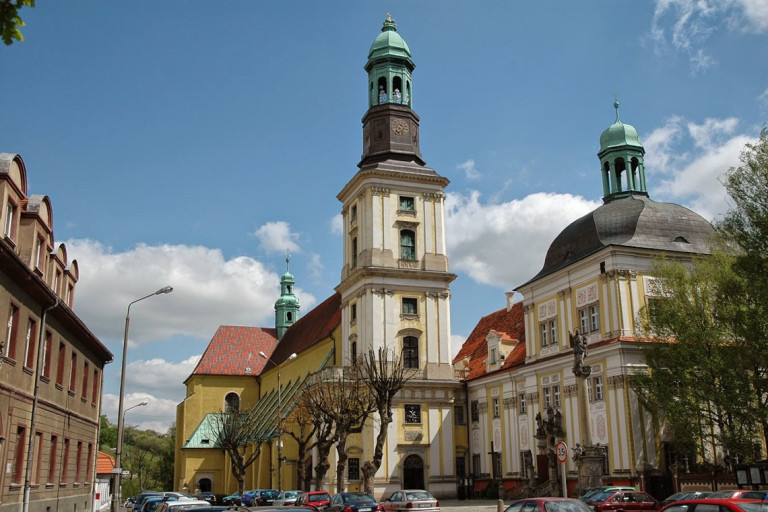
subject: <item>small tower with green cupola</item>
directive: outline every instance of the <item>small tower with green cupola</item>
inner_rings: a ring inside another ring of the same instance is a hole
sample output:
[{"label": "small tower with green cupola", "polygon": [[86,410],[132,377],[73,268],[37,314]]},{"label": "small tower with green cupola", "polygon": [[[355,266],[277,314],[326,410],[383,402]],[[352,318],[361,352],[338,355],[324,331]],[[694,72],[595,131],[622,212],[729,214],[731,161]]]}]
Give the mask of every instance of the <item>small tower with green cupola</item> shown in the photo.
[{"label": "small tower with green cupola", "polygon": [[648,196],[644,168],[644,148],[640,142],[637,131],[633,126],[621,122],[619,115],[619,102],[615,100],[616,121],[601,134],[600,141],[600,150],[598,154],[601,164],[602,178],[604,194],[603,199],[605,203],[617,198],[633,195],[641,195]]},{"label": "small tower with green cupola", "polygon": [[289,271],[290,256],[286,254],[286,271],[281,278],[281,295],[275,304],[275,326],[277,333],[277,338],[281,339],[286,330],[298,320],[300,307],[298,298],[294,294],[295,277]]},{"label": "small tower with green cupola", "polygon": [[424,165],[419,148],[419,118],[412,109],[413,95],[412,73],[415,67],[408,45],[398,33],[395,22],[388,13],[381,31],[370,47],[366,65],[369,108],[363,119],[363,155],[358,167],[365,168],[386,160],[412,163]]}]

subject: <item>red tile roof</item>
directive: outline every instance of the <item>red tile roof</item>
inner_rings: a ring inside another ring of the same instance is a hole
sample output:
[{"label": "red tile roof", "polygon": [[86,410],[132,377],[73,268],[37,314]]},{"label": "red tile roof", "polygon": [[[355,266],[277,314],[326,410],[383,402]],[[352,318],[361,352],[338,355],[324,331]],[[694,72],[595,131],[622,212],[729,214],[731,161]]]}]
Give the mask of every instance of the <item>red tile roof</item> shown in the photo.
[{"label": "red tile roof", "polygon": [[494,331],[501,336],[503,340],[518,340],[517,344],[507,356],[501,369],[507,369],[525,361],[525,334],[524,313],[522,301],[513,304],[509,309],[505,308],[482,317],[457,354],[453,361],[454,365],[466,358],[469,358],[465,379],[470,380],[485,375],[487,371],[486,360],[488,356],[488,350],[486,338],[490,332]]},{"label": "red tile roof", "polygon": [[98,451],[97,456],[97,474],[110,474],[115,466],[115,459],[110,455],[102,451]]},{"label": "red tile roof", "polygon": [[335,328],[339,327],[341,320],[341,297],[339,293],[335,293],[298,320],[285,332],[270,358],[275,364],[279,365],[293,353],[297,354],[329,336]]},{"label": "red tile roof", "polygon": [[237,326],[220,326],[210,342],[206,350],[191,375],[259,375],[267,361],[258,352],[263,351],[269,358],[277,343],[276,332],[275,328],[268,328]]}]

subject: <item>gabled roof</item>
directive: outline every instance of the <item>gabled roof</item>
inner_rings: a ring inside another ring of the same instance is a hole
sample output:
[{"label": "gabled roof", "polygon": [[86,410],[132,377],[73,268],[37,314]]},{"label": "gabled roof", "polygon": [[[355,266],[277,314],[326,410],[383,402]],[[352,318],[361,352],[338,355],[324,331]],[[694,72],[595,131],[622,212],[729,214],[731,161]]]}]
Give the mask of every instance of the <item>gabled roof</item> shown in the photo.
[{"label": "gabled roof", "polygon": [[518,340],[517,344],[506,357],[500,371],[521,364],[525,359],[525,329],[523,303],[520,301],[513,304],[509,309],[505,308],[485,316],[480,320],[460,349],[453,361],[454,365],[463,360],[468,358],[467,370],[464,380],[469,380],[483,376],[487,373],[486,361],[488,356],[487,336],[492,330],[504,340]]},{"label": "gabled roof", "polygon": [[[341,324],[341,297],[340,293],[335,293],[310,311],[289,327],[270,356],[275,365],[281,364],[293,353],[299,353],[317,343],[329,337],[333,331]],[[265,350],[268,356],[270,353]]]},{"label": "gabled roof", "polygon": [[112,470],[115,466],[115,458],[108,454],[102,451],[98,451],[97,456],[97,474],[101,475],[104,474],[111,474]]},{"label": "gabled roof", "polygon": [[259,355],[262,350],[267,356],[271,356],[273,350],[277,343],[276,330],[272,328],[249,327],[239,326],[220,326],[210,342],[206,350],[191,375],[240,375],[244,376],[259,375],[267,361]]}]

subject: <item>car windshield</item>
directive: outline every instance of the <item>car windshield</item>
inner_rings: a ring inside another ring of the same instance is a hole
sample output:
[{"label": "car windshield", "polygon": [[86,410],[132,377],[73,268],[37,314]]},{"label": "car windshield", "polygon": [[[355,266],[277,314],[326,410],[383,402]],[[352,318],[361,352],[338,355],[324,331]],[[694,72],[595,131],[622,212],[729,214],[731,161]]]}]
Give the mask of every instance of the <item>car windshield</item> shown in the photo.
[{"label": "car windshield", "polygon": [[414,492],[407,492],[406,495],[408,501],[427,500],[434,499],[429,492],[425,491],[418,491]]},{"label": "car windshield", "polygon": [[375,501],[371,495],[365,494],[350,494],[345,496],[345,503],[365,503]]},{"label": "car windshield", "polygon": [[313,502],[321,501],[330,500],[330,498],[329,494],[325,493],[321,494],[317,494],[309,495],[308,497],[308,501]]},{"label": "car windshield", "polygon": [[299,493],[299,491],[287,491],[283,493],[283,498],[285,499],[289,499],[297,497]]},{"label": "car windshield", "polygon": [[615,491],[605,491],[597,493],[594,495],[589,497],[589,501],[597,501],[601,502],[605,501],[610,498],[615,494],[616,494]]},{"label": "car windshield", "polygon": [[591,508],[582,502],[580,501],[548,501],[544,503],[544,507],[547,512],[591,512]]}]

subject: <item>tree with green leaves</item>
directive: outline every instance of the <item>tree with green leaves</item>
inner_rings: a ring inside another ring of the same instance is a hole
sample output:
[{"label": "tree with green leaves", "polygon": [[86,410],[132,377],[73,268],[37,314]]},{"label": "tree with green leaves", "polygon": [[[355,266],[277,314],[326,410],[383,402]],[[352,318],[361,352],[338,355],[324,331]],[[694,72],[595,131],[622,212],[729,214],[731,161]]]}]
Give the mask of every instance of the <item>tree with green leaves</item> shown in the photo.
[{"label": "tree with green leaves", "polygon": [[10,46],[14,41],[23,41],[24,37],[19,29],[25,25],[19,14],[19,9],[25,6],[34,7],[36,0],[0,0],[0,34],[5,44]]},{"label": "tree with green leaves", "polygon": [[682,453],[695,453],[699,459],[718,465],[717,450],[747,463],[761,457],[754,445],[761,439],[768,440],[768,265],[768,134],[764,128],[756,142],[746,146],[741,156],[742,165],[731,169],[725,174],[724,184],[733,205],[716,227],[721,239],[713,242],[712,254],[696,257],[689,263],[664,259],[658,261],[655,270],[659,292],[641,312],[641,323],[646,335],[657,342],[649,344],[645,355],[649,372],[634,376],[633,385],[643,403],[662,418],[671,432],[673,448]]}]

